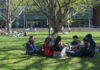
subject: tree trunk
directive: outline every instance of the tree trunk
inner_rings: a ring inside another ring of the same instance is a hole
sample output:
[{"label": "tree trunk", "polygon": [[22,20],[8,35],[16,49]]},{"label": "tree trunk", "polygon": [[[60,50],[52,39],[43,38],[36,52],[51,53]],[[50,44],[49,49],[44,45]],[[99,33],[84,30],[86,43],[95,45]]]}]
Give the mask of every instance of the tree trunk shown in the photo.
[{"label": "tree trunk", "polygon": [[52,19],[50,23],[53,29],[53,34],[57,34],[58,32],[62,32],[62,27],[63,25],[60,21],[59,23],[57,19],[54,23],[54,21]]},{"label": "tree trunk", "polygon": [[57,25],[56,27],[53,27],[53,34],[57,34],[58,32],[62,32],[61,28],[63,27],[60,27],[60,29]]},{"label": "tree trunk", "polygon": [[11,0],[8,0],[8,4],[7,11],[7,23],[8,27],[7,31],[8,33],[12,33],[12,28],[11,15],[11,2],[10,4]]},{"label": "tree trunk", "polygon": [[8,33],[12,33],[12,23],[9,22],[8,25],[7,33],[8,31]]}]

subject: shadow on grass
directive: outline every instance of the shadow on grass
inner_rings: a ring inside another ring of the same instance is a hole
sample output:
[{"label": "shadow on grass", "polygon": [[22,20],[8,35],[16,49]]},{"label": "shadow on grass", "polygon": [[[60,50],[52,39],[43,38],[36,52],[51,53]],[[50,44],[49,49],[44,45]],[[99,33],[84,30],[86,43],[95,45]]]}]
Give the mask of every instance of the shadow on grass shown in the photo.
[{"label": "shadow on grass", "polygon": [[[78,58],[72,57],[74,58],[69,58],[61,59],[53,58],[54,61],[50,61],[49,60],[52,58],[46,58],[36,59],[35,62],[33,62],[30,64],[26,66],[25,66],[23,70],[36,70],[34,69],[39,70],[99,70],[100,67],[96,64],[100,64],[95,62],[98,62],[93,60],[95,59],[93,58]],[[77,62],[73,62],[74,59],[81,59]],[[47,61],[48,61],[50,62],[44,62]],[[98,58],[97,60],[99,60]]]},{"label": "shadow on grass", "polygon": [[[0,48],[0,68],[2,70],[1,68],[8,68],[8,70],[99,70],[100,68],[100,52],[96,53],[96,56],[93,58],[82,58],[74,57],[66,58],[68,57],[60,58],[53,58],[49,57],[37,56],[29,56],[25,55],[25,44],[18,46],[11,46]],[[26,40],[26,38],[24,39],[17,40],[7,41],[8,42],[18,42]],[[93,38],[99,41],[100,38],[99,37],[95,37]],[[20,67],[20,63],[25,64],[21,67],[23,68],[18,68]],[[43,39],[42,41],[40,40],[41,41],[36,43],[39,44],[43,43]],[[14,60],[16,61],[13,62],[9,62],[13,60]],[[14,64],[19,64],[18,67]],[[25,61],[29,60],[29,62],[28,63]],[[80,37],[81,40],[84,37]],[[65,39],[65,37],[62,38]],[[70,37],[69,39],[71,39]],[[11,52],[12,51],[14,52]],[[9,53],[10,52],[12,53]],[[18,53],[20,54],[17,54]]]},{"label": "shadow on grass", "polygon": [[[100,52],[98,52],[94,58],[82,58],[74,57],[66,58],[68,57],[60,58],[53,58],[49,57],[37,56],[31,56],[21,55],[20,53],[20,56],[16,55],[16,56],[12,54],[8,55],[10,54],[5,53],[5,52],[9,51],[8,52],[12,50],[15,50],[15,48],[7,48],[4,50],[1,49],[0,52],[4,52],[5,54],[7,56],[5,56],[1,58],[0,57],[0,61],[8,60],[11,59],[13,60],[14,59],[18,61],[14,61],[11,65],[13,67],[10,67],[8,63],[6,64],[7,63],[3,64],[3,62],[0,66],[0,68],[7,67],[9,69],[16,70],[36,70],[34,69],[39,70],[78,70],[76,69],[81,70],[99,70],[100,66],[99,64],[100,62],[100,57],[97,56],[100,56]],[[24,66],[23,67],[22,69],[20,68],[16,69],[16,65],[15,67],[14,64],[21,63],[26,64],[25,60],[26,61],[29,60],[30,60],[29,64],[28,64]],[[20,50],[21,49],[22,52],[24,50],[20,48],[18,49],[17,47],[16,50]],[[12,57],[10,58],[7,57],[10,56],[12,55]],[[18,59],[20,60],[17,60]]]}]

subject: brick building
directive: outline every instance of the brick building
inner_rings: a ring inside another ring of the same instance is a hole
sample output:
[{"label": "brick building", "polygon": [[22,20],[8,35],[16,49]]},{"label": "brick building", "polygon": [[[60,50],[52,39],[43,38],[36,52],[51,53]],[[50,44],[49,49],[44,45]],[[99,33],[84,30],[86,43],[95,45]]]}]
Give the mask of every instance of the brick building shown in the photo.
[{"label": "brick building", "polygon": [[93,25],[97,27],[100,27],[100,1],[98,0],[97,1],[97,3],[96,1],[94,6],[93,13]]}]

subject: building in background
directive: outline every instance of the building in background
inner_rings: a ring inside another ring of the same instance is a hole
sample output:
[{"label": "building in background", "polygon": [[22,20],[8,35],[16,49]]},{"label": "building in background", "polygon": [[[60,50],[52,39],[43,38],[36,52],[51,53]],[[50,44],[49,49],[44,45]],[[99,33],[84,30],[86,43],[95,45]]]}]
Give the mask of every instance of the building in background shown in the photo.
[{"label": "building in background", "polygon": [[94,6],[93,11],[93,15],[94,13],[93,18],[93,25],[97,27],[100,27],[100,0],[95,0],[94,4],[95,2]]},{"label": "building in background", "polygon": [[[43,27],[48,27],[47,21],[47,17],[43,14],[39,11],[41,10],[36,10],[36,11],[28,13],[24,13],[18,18],[17,23],[14,23],[13,25],[14,29],[17,25],[17,27],[22,27],[20,28],[25,27],[26,27],[26,28],[31,26],[32,25],[34,27],[40,27],[38,28]],[[72,17],[72,20],[75,22],[72,22],[70,26],[73,27],[90,27],[88,26],[93,27],[93,21],[92,23],[93,19],[93,8],[92,7],[86,10],[88,11],[84,13],[82,12],[81,12]],[[69,26],[65,24],[64,26],[67,27]]]},{"label": "building in background", "polygon": [[[88,7],[85,13],[81,12],[72,17],[72,21],[74,21],[70,23],[70,26],[73,27],[100,27],[100,19],[99,21],[100,15],[100,1],[99,0],[95,0],[95,4],[93,6],[91,5]],[[22,13],[12,25],[14,25],[11,27],[16,28],[27,28],[31,26],[34,27],[40,27],[38,28],[43,27],[48,27],[47,18],[46,16],[41,13],[39,9],[36,10],[31,12],[30,11]],[[2,18],[1,16],[0,18],[0,25],[2,25],[2,27],[5,22]],[[4,13],[3,12],[6,10],[1,7],[0,8],[0,15]],[[4,0],[0,0],[0,3],[4,2]],[[21,10],[21,7],[19,7],[18,10]],[[67,26],[66,24],[65,27]],[[12,18],[14,18],[13,16]]]}]

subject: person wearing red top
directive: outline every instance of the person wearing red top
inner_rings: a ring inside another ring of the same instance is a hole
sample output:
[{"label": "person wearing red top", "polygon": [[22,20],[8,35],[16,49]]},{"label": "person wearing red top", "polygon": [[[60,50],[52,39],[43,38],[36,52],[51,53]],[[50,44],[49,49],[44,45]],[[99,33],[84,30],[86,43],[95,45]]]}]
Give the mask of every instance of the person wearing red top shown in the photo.
[{"label": "person wearing red top", "polygon": [[44,55],[47,56],[53,56],[53,51],[51,49],[53,45],[54,47],[54,44],[51,38],[48,37],[48,39],[47,37],[43,46],[44,50]]}]

